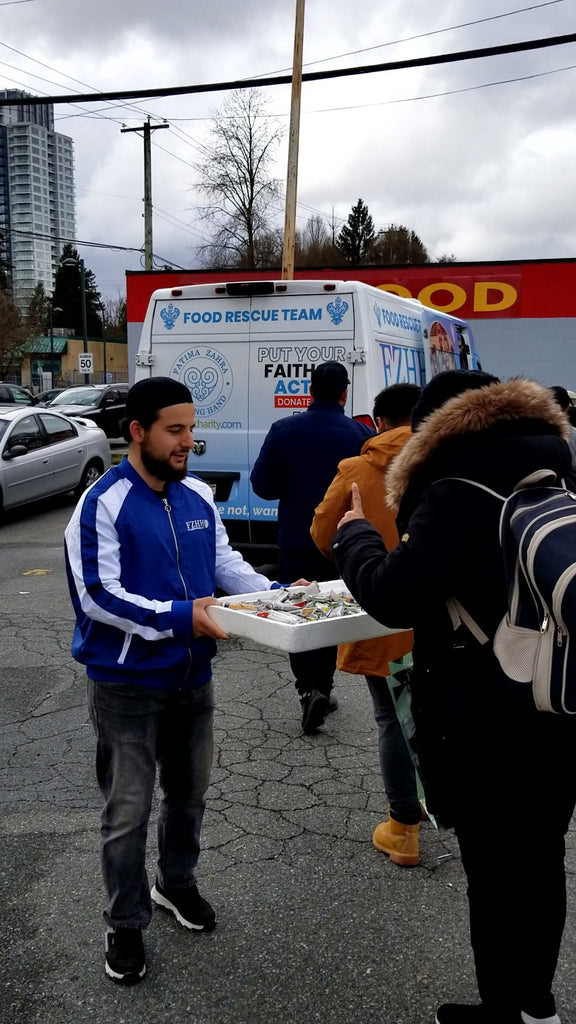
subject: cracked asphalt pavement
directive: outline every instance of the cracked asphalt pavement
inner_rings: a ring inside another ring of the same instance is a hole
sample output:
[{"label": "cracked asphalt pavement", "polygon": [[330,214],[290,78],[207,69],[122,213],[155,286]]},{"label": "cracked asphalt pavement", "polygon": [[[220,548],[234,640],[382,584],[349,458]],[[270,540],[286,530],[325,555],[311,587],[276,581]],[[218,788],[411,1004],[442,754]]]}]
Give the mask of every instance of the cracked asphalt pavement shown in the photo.
[{"label": "cracked asphalt pavement", "polygon": [[[98,847],[99,794],[94,777],[94,743],[86,709],[84,672],[69,655],[73,618],[66,587],[62,546],[63,530],[72,510],[71,499],[61,499],[42,508],[11,515],[0,527],[1,572],[0,577],[0,855],[2,947],[0,974],[0,1024],[105,1024],[269,1024],[273,1022],[339,1024],[431,1024],[439,1002],[477,1000],[468,936],[465,882],[453,835],[424,824],[421,830],[421,865],[411,869],[398,868],[371,846],[371,832],[387,811],[378,768],[376,731],[364,678],[339,674],[335,685],[341,707],[315,736],[304,736],[287,656],[244,640],[221,643],[214,667],[217,700],[215,760],[205,820],[198,878],[200,890],[215,906],[219,925],[210,935],[191,934],[159,910],[145,934],[148,974],[140,985],[123,989],[104,976],[102,905]],[[564,1024],[576,1020],[576,828],[568,834],[568,922],[555,986]],[[495,857],[530,857],[538,872],[538,845],[546,841],[546,823],[541,808],[535,807],[533,819],[511,822],[510,835],[493,837]],[[155,811],[149,834],[149,873],[154,878]]]}]

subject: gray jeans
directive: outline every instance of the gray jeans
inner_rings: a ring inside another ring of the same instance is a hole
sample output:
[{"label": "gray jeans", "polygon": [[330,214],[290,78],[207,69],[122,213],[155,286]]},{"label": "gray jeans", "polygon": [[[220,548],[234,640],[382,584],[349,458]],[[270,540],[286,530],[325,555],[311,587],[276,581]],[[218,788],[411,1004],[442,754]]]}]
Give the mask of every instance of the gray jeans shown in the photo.
[{"label": "gray jeans", "polygon": [[186,888],[195,883],[195,872],[200,850],[200,833],[213,756],[213,717],[214,699],[212,682],[200,687],[171,692],[129,684],[94,682],[88,678],[88,702],[91,719],[97,739],[96,767],[98,783],[105,800],[101,816],[101,852],[102,872],[109,903],[103,916],[109,926],[146,927],[151,917],[151,900],[145,862],[147,833],[158,765],[161,800],[158,818],[158,881],[164,889]]}]

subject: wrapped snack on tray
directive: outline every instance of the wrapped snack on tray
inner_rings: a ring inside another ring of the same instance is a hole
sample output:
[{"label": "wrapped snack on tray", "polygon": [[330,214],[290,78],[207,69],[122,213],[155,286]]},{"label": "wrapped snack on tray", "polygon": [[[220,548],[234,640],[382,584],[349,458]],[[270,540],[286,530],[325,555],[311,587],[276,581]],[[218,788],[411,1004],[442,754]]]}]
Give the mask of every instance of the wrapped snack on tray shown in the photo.
[{"label": "wrapped snack on tray", "polygon": [[341,579],[322,583],[312,583],[306,587],[298,586],[221,598],[218,605],[210,606],[208,612],[228,634],[250,638],[266,646],[292,653],[398,632],[399,628],[383,626],[364,612],[347,590]]}]

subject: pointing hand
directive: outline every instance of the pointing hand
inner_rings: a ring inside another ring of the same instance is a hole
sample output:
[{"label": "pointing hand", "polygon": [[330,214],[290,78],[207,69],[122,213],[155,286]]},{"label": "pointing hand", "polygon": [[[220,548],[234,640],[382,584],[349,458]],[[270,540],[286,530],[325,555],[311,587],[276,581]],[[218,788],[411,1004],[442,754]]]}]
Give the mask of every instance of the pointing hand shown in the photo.
[{"label": "pointing hand", "polygon": [[353,483],[351,489],[351,507],[340,520],[338,523],[338,529],[344,524],[359,519],[365,519],[365,515],[363,510],[361,498],[357,483]]}]

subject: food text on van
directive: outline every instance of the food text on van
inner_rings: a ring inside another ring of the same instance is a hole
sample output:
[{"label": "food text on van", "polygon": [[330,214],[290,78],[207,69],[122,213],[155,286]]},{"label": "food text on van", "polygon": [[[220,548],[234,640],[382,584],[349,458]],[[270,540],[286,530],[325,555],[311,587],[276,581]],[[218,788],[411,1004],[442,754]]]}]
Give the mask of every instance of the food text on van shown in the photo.
[{"label": "food text on van", "polygon": [[274,394],[274,407],[277,408],[306,409],[310,405],[312,400],[310,395],[291,395],[289,396]]},{"label": "food text on van", "polygon": [[224,374],[229,373],[230,369],[226,360],[221,353],[206,346],[202,352],[200,349],[188,349],[181,355],[172,368],[171,375],[177,377],[183,367],[192,360],[204,358],[209,360],[218,365]]},{"label": "food text on van", "polygon": [[321,321],[323,317],[323,308],[306,307],[289,307],[280,309],[274,308],[230,310],[196,310],[184,312],[182,320],[183,324],[218,324],[223,322],[228,324],[235,323]]},{"label": "food text on van", "polygon": [[290,362],[293,357],[292,353],[295,353],[296,361],[301,362],[307,360],[314,364],[320,362],[333,361],[346,362],[346,347],[341,345],[303,346],[263,346],[258,348],[257,353],[258,362],[270,362],[275,363]]},{"label": "food text on van", "polygon": [[274,390],[274,395],[287,395],[285,394],[297,395],[301,394],[308,395],[310,387],[310,380],[304,379],[281,380],[283,379],[277,381]]},{"label": "food text on van", "polygon": [[306,377],[310,377],[315,367],[315,363],[290,363],[286,364],[280,363],[276,364],[270,363],[264,365],[264,378]]},{"label": "food text on van", "polygon": [[412,383],[421,386],[425,383],[425,374],[424,355],[421,350],[404,346],[380,343],[380,348],[383,360],[384,374],[386,386],[398,383]]},{"label": "food text on van", "polygon": [[387,326],[392,326],[419,336],[421,332],[421,323],[419,318],[398,312],[383,305],[375,302],[373,305],[373,311],[379,328],[381,329]]}]

